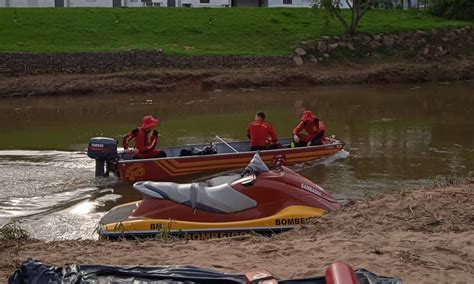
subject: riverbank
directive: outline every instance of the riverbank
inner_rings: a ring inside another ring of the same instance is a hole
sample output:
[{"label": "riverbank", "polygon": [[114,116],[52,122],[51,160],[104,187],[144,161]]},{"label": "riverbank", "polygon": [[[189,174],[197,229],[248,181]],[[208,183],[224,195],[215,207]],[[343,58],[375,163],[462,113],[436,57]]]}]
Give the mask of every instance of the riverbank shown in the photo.
[{"label": "riverbank", "polygon": [[[0,51],[45,52],[60,52],[162,50],[168,55],[290,55],[294,46],[304,41],[316,39],[322,36],[343,35],[343,28],[335,18],[329,18],[330,26],[326,25],[324,17],[307,8],[243,8],[221,9],[148,9],[139,8],[113,9],[82,8],[64,9],[47,8],[43,9],[31,8],[21,9],[0,9]],[[367,10],[360,24],[360,31],[366,33],[413,31],[471,24],[466,21],[454,21],[432,16],[425,11],[408,11],[395,9],[385,10]],[[350,10],[343,12],[345,16],[350,16]]]},{"label": "riverbank", "polygon": [[268,238],[261,238],[253,236],[205,241],[80,241],[60,241],[46,242],[37,240],[15,241],[1,240],[0,279],[4,279],[18,267],[19,263],[30,256],[49,264],[62,265],[66,263],[125,265],[193,265],[228,272],[240,272],[258,269],[267,269],[283,279],[324,274],[324,269],[329,263],[339,260],[346,261],[356,268],[362,267],[381,275],[400,276],[405,283],[468,283],[473,276],[474,247],[472,237],[474,233],[474,185],[472,181],[466,184],[430,189],[403,191],[379,199],[351,202],[341,209],[295,231]]},{"label": "riverbank", "polygon": [[208,69],[158,69],[138,71],[129,71],[106,74],[64,74],[12,76],[0,76],[0,97],[36,96],[41,95],[61,95],[107,93],[131,93],[154,92],[177,90],[206,90],[267,87],[313,86],[324,85],[363,84],[390,83],[415,83],[437,81],[449,81],[470,80],[474,79],[474,59],[460,58],[441,62],[415,62],[383,63],[360,63],[350,62],[329,64],[324,66],[309,64],[296,67],[243,68],[237,69],[230,68]]}]

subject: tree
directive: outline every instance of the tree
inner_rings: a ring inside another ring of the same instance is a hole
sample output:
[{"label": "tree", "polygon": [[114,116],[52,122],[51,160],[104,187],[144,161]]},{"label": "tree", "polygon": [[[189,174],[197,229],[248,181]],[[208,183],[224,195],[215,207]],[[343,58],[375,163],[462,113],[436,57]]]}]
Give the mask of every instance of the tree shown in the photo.
[{"label": "tree", "polygon": [[342,25],[346,33],[351,36],[355,34],[361,19],[364,15],[370,5],[372,0],[344,0],[347,6],[351,12],[351,16],[350,21],[343,16],[343,6],[341,3],[342,0],[315,0],[315,8],[321,9],[326,11],[337,18],[337,19]]}]

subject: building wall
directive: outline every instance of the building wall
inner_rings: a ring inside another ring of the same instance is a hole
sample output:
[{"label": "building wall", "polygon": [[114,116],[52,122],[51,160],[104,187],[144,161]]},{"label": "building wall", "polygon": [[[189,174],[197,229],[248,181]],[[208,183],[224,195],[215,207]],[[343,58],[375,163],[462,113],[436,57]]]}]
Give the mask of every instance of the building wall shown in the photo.
[{"label": "building wall", "polygon": [[210,3],[201,3],[202,0],[176,0],[176,3],[177,7],[185,7],[188,5],[192,5],[190,6],[195,8],[200,7],[225,7],[226,5],[230,7],[231,5],[231,0],[211,0],[207,1]]},{"label": "building wall", "polygon": [[128,7],[142,7],[144,6],[142,1],[140,0],[123,0],[122,5]]},{"label": "building wall", "polygon": [[265,7],[267,5],[264,5],[263,0],[261,3],[260,0],[232,0],[231,3],[232,3],[232,7],[257,7],[261,6]]},{"label": "building wall", "polygon": [[0,7],[21,7],[19,8],[28,7],[54,7],[55,2],[53,1],[55,0],[0,0]]},{"label": "building wall", "polygon": [[306,7],[310,7],[313,5],[313,1],[311,0],[287,0],[292,3],[290,4],[284,4],[284,0],[268,0],[268,7],[284,7],[289,8],[293,7],[297,8]]},{"label": "building wall", "polygon": [[[69,7],[112,7],[112,0],[69,0]],[[66,2],[68,1],[65,1],[65,6],[67,6]]]}]

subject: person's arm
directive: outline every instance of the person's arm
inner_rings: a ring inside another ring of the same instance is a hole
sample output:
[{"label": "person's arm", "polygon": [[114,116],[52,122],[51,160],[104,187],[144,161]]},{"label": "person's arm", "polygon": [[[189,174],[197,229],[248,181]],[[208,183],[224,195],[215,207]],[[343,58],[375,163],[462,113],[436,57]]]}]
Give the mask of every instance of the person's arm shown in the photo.
[{"label": "person's arm", "polygon": [[270,135],[272,139],[271,143],[272,141],[272,143],[276,143],[278,142],[278,138],[276,132],[272,126],[270,125],[269,124]]},{"label": "person's arm", "polygon": [[293,135],[297,135],[300,131],[304,129],[305,125],[303,121],[301,121],[293,130]]},{"label": "person's arm", "polygon": [[300,139],[298,135],[299,132],[304,129],[305,125],[303,121],[301,121],[293,130],[293,139],[297,144],[300,140]]},{"label": "person's arm", "polygon": [[325,135],[325,128],[323,123],[319,119],[315,119],[315,121],[314,121],[318,128],[318,130],[315,136],[316,139],[319,139]]},{"label": "person's arm", "polygon": [[151,138],[150,145],[148,145],[145,149],[145,151],[149,151],[153,150],[156,146],[158,141],[158,131],[154,130],[152,135]]},{"label": "person's arm", "polygon": [[129,141],[135,138],[138,132],[138,129],[133,129],[133,130],[126,134],[123,139],[123,144],[124,150],[127,150],[129,145]]},{"label": "person's arm", "polygon": [[315,138],[319,139],[325,136],[325,130],[323,129],[319,130],[318,129],[317,135],[316,133]]},{"label": "person's arm", "polygon": [[247,135],[248,139],[251,139],[250,130],[252,123],[250,123],[247,128]]}]

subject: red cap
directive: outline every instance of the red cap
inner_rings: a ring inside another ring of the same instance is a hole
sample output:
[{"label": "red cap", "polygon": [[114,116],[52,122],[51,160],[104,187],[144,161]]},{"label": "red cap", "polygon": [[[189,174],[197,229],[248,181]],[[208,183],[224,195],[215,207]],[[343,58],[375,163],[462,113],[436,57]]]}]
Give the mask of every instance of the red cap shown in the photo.
[{"label": "red cap", "polygon": [[143,121],[141,127],[141,128],[146,129],[155,127],[159,124],[159,120],[154,118],[152,115],[148,115],[144,117],[143,116]]},{"label": "red cap", "polygon": [[316,115],[315,115],[310,111],[304,111],[301,118],[302,121],[311,121],[315,119],[316,117],[317,119]]}]

